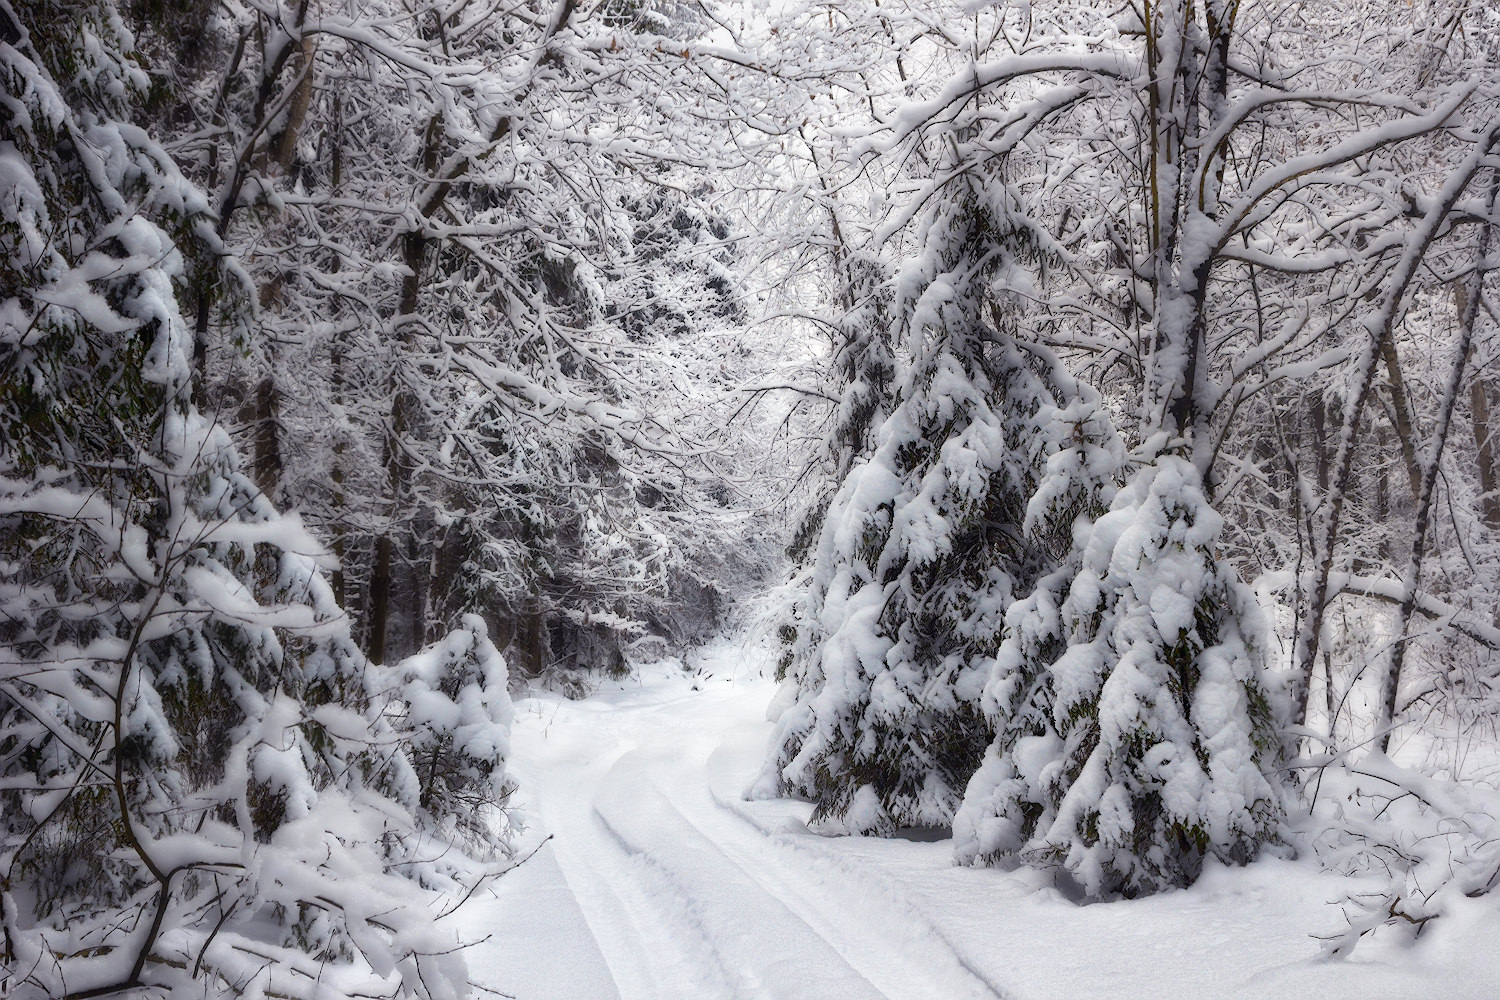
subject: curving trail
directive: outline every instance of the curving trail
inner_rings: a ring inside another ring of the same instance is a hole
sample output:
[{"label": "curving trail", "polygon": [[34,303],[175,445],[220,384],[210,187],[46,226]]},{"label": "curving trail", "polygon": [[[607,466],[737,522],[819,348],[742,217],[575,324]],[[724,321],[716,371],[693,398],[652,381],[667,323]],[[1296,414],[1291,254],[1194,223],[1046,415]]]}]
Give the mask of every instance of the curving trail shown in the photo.
[{"label": "curving trail", "polygon": [[[744,802],[742,795],[763,762],[771,727],[764,716],[775,686],[761,677],[766,654],[727,644],[702,655],[691,672],[671,662],[574,703],[546,694],[519,702],[511,768],[521,783],[528,844],[552,834],[545,846],[464,910],[471,970],[479,984],[520,1000],[1110,1000],[1151,997],[1364,1000],[1429,995],[1465,1000],[1500,996],[1500,961],[1477,966],[1461,941],[1452,953],[1391,962],[1371,948],[1365,962],[1321,963],[1311,934],[1338,917],[1324,903],[1337,891],[1306,865],[1271,863],[1213,873],[1192,890],[1136,902],[1074,907],[1039,873],[953,868],[950,844],[821,837],[806,829],[810,806],[792,801]],[[1476,948],[1500,928],[1496,919],[1474,926]]]}]

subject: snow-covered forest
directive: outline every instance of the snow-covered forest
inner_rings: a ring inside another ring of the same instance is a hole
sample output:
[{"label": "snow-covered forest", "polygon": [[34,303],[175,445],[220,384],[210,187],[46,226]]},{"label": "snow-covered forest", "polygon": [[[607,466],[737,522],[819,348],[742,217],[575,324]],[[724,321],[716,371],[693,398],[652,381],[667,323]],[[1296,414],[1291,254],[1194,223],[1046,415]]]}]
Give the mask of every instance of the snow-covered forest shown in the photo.
[{"label": "snow-covered forest", "polygon": [[1463,0],[1048,0],[0,0],[0,995],[23,998],[801,998],[1500,995],[1500,448],[1500,6]]}]

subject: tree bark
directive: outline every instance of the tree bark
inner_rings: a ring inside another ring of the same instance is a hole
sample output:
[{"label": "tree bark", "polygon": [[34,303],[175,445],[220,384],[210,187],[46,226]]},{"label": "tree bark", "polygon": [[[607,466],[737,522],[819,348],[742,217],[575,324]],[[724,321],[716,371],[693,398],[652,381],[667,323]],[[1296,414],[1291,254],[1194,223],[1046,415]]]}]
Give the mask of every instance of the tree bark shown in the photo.
[{"label": "tree bark", "polygon": [[279,394],[274,373],[268,373],[253,387],[251,404],[252,452],[252,476],[264,495],[274,500],[280,484],[283,467],[279,442],[280,429],[279,418]]},{"label": "tree bark", "polygon": [[308,35],[303,38],[299,47],[299,73],[295,91],[288,107],[286,122],[277,142],[274,162],[283,176],[289,171],[295,158],[296,146],[314,94],[314,62],[317,48],[315,36]]},{"label": "tree bark", "polygon": [[[387,517],[376,543],[375,564],[371,582],[370,605],[370,659],[383,663],[386,656],[393,574],[394,533],[406,484],[406,462],[402,453],[401,438],[408,428],[409,412],[412,402],[396,371],[401,362],[400,356],[411,343],[411,327],[418,305],[428,240],[419,223],[402,237],[402,259],[404,270],[395,319],[397,354],[388,383],[392,396],[390,421],[384,451],[387,480]],[[437,171],[442,133],[440,116],[435,115],[429,120],[424,139],[421,166],[426,175],[431,176]]]},{"label": "tree bark", "polygon": [[1422,472],[1420,463],[1417,457],[1415,443],[1418,435],[1412,415],[1409,396],[1401,369],[1398,352],[1393,338],[1387,338],[1381,342],[1381,353],[1386,369],[1396,423],[1396,431],[1410,491],[1414,504],[1420,492]]},{"label": "tree bark", "polygon": [[[1491,531],[1500,531],[1500,472],[1497,468],[1490,412],[1490,380],[1476,370],[1470,382],[1470,400],[1473,436],[1475,441],[1481,490],[1480,513],[1482,524]],[[1468,311],[1468,296],[1462,283],[1455,285],[1456,314],[1463,317]]]}]

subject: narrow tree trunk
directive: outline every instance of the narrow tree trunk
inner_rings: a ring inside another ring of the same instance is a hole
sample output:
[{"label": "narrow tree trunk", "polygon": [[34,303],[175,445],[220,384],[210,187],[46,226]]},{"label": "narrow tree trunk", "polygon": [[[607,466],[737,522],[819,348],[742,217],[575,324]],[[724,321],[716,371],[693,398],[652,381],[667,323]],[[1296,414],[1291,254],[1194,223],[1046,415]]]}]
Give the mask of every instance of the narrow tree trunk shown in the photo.
[{"label": "narrow tree trunk", "polygon": [[[393,578],[394,530],[400,513],[406,482],[406,463],[402,453],[401,438],[406,431],[412,402],[396,373],[405,349],[411,342],[411,322],[417,310],[428,240],[418,221],[418,228],[407,232],[402,239],[402,261],[405,269],[394,322],[396,333],[396,356],[388,385],[392,395],[390,425],[384,451],[387,480],[387,519],[377,540],[370,598],[371,659],[383,663],[386,652]],[[440,117],[434,116],[427,125],[421,165],[426,175],[433,176],[438,166],[442,134]]]},{"label": "narrow tree trunk", "polygon": [[1351,477],[1358,431],[1374,380],[1383,341],[1390,338],[1406,292],[1425,257],[1425,251],[1438,236],[1455,205],[1482,166],[1500,130],[1500,123],[1495,123],[1478,138],[1462,165],[1447,178],[1438,197],[1429,205],[1411,236],[1400,266],[1390,276],[1373,314],[1364,321],[1370,338],[1360,358],[1354,393],[1349,397],[1339,435],[1338,450],[1328,494],[1328,510],[1311,542],[1316,566],[1306,614],[1295,645],[1291,689],[1295,721],[1302,722],[1306,719],[1311,676],[1316,662],[1343,510]]},{"label": "narrow tree trunk", "polygon": [[[345,517],[346,507],[344,455],[345,445],[343,428],[337,428],[333,442],[330,478],[332,485],[331,508],[332,516],[327,527],[332,536],[332,549],[337,563],[331,574],[331,585],[339,606],[347,608],[345,565],[347,557]],[[344,403],[344,368],[343,333],[336,335],[331,352],[331,377],[332,399],[337,412],[342,412]]]},{"label": "narrow tree trunk", "polygon": [[[1490,392],[1489,379],[1476,370],[1470,382],[1470,399],[1473,435],[1476,447],[1479,479],[1482,493],[1480,500],[1480,514],[1482,523],[1491,531],[1500,531],[1500,472],[1497,467],[1490,413]],[[1455,286],[1456,313],[1461,317],[1468,312],[1466,289],[1460,284]]]},{"label": "narrow tree trunk", "polygon": [[1331,653],[1327,650],[1323,650],[1323,657],[1325,692],[1325,710],[1327,718],[1328,735],[1331,740],[1334,736],[1337,706],[1332,658]]},{"label": "narrow tree trunk", "polygon": [[[1468,367],[1483,284],[1490,267],[1488,257],[1496,237],[1497,223],[1490,222],[1484,226],[1475,255],[1476,265],[1469,279],[1470,287],[1465,294],[1464,309],[1459,318],[1459,343],[1429,454],[1423,466],[1412,549],[1403,581],[1403,594],[1397,635],[1382,682],[1381,714],[1379,720],[1381,751],[1387,752],[1397,713],[1397,698],[1405,657],[1409,644],[1408,630],[1414,613],[1432,519],[1433,500],[1441,462],[1463,378]],[[1492,219],[1500,197],[1500,171],[1492,170],[1487,216]]]},{"label": "narrow tree trunk", "polygon": [[[332,516],[329,526],[332,536],[332,548],[337,564],[331,576],[331,584],[339,607],[348,608],[345,566],[347,558],[347,548],[345,518],[346,506],[344,454],[346,445],[343,428],[338,428],[332,447],[333,458],[330,476],[332,484]],[[344,413],[344,398],[345,332],[339,331],[334,336],[330,353],[332,399],[337,413]],[[332,104],[332,194],[337,195],[341,191],[343,164],[343,142],[342,99],[335,95]],[[332,270],[336,272],[342,267],[342,256],[334,249]]]},{"label": "narrow tree trunk", "polygon": [[1320,493],[1326,493],[1329,481],[1330,457],[1327,445],[1327,406],[1324,398],[1320,392],[1313,399],[1311,410],[1314,438],[1312,445],[1314,456],[1316,479]]},{"label": "narrow tree trunk", "polygon": [[316,36],[308,35],[301,40],[298,56],[299,69],[297,85],[287,111],[285,125],[277,141],[274,162],[284,176],[289,170],[295,158],[296,146],[314,94],[314,62],[316,54]]},{"label": "narrow tree trunk", "polygon": [[[1385,460],[1389,447],[1389,430],[1384,422],[1378,422],[1376,429],[1376,448],[1375,521],[1381,527],[1376,552],[1382,566],[1386,565],[1392,557],[1389,531],[1383,529],[1391,524],[1392,511],[1389,463]],[[1414,504],[1420,492],[1420,476],[1412,495]],[[1377,572],[1379,567],[1368,566],[1360,568],[1361,572]],[[1402,448],[1411,447],[1408,443]]]},{"label": "narrow tree trunk", "polygon": [[407,537],[407,556],[406,563],[408,574],[410,619],[408,623],[409,651],[414,652],[422,648],[426,639],[426,620],[425,609],[431,593],[431,576],[428,570],[430,561],[422,558],[422,545],[420,537],[414,533]]},{"label": "narrow tree trunk", "polygon": [[438,603],[447,584],[446,561],[445,556],[448,543],[448,537],[452,532],[451,527],[443,531],[443,540],[432,548],[428,562],[427,583],[419,615],[423,641],[436,641],[440,636]]},{"label": "narrow tree trunk", "polygon": [[391,589],[392,538],[390,526],[386,526],[376,540],[374,566],[369,586],[368,656],[373,662],[384,663],[386,659],[386,639]]},{"label": "narrow tree trunk", "polygon": [[541,597],[535,595],[528,599],[517,629],[517,646],[521,654],[521,667],[526,676],[536,677],[540,675],[546,666],[547,653],[546,626]]},{"label": "narrow tree trunk", "polygon": [[279,442],[280,433],[279,416],[279,394],[274,373],[267,373],[253,388],[253,419],[252,430],[253,478],[263,493],[274,501],[280,484],[283,467]]},{"label": "narrow tree trunk", "polygon": [[1194,231],[1217,209],[1216,163],[1223,153],[1200,142],[1216,128],[1224,111],[1229,75],[1228,62],[1237,6],[1220,0],[1207,0],[1202,7],[1206,32],[1197,29],[1194,4],[1179,0],[1148,6],[1146,52],[1152,80],[1146,100],[1152,139],[1148,169],[1155,339],[1143,414],[1142,441],[1166,432],[1184,440],[1207,490],[1212,490],[1210,411],[1203,398],[1208,383],[1204,362],[1209,287],[1220,248],[1183,236]]},{"label": "narrow tree trunk", "polygon": [[1416,454],[1416,441],[1419,433],[1412,415],[1409,396],[1401,369],[1398,352],[1393,338],[1388,338],[1381,343],[1382,358],[1385,364],[1395,417],[1397,435],[1411,496],[1415,502],[1421,488],[1421,467]]}]

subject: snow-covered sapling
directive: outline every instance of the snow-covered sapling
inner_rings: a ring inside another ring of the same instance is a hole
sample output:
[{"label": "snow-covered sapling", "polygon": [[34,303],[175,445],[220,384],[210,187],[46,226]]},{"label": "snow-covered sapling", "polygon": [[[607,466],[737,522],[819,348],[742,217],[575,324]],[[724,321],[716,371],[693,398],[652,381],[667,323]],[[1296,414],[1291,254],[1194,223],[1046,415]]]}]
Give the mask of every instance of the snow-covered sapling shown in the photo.
[{"label": "snow-covered sapling", "polygon": [[1280,782],[1270,774],[1279,748],[1275,689],[1264,668],[1265,629],[1253,595],[1213,553],[1223,522],[1207,503],[1196,468],[1178,456],[1164,455],[1139,469],[1097,522],[1080,522],[1071,565],[1050,576],[1007,616],[1007,635],[992,670],[985,700],[1000,733],[971,785],[955,831],[958,858],[970,863],[1030,863],[1065,870],[1088,897],[1132,896],[1193,882],[1207,857],[1243,864],[1277,836],[1284,803]]}]

